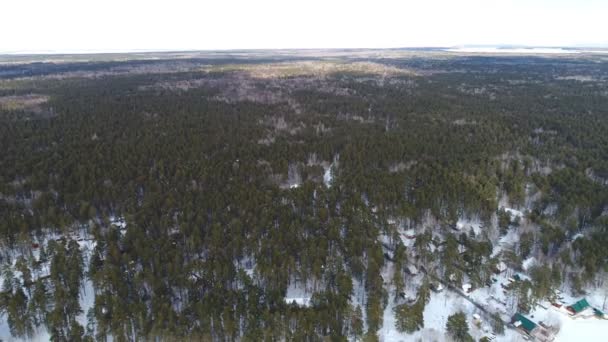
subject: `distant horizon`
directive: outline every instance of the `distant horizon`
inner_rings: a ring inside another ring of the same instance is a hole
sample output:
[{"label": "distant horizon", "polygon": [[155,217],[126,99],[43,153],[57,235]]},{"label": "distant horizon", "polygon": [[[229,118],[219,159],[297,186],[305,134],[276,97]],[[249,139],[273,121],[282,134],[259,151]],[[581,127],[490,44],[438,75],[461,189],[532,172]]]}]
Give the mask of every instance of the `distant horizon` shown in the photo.
[{"label": "distant horizon", "polygon": [[462,44],[464,45],[440,46],[408,46],[386,47],[291,47],[281,48],[228,48],[206,49],[190,49],[186,48],[180,49],[161,48],[107,49],[43,49],[21,50],[0,50],[0,55],[69,55],[104,54],[143,53],[174,53],[197,52],[226,52],[249,51],[296,51],[333,50],[423,50],[442,50],[447,51],[459,49],[488,48],[494,48],[498,50],[520,49],[524,50],[545,49],[555,49],[574,50],[597,49],[603,50],[608,48],[608,44],[586,45],[540,45],[496,44]]},{"label": "distant horizon", "polygon": [[568,47],[582,47],[601,48],[608,47],[604,15],[608,12],[608,2],[604,0],[408,0],[332,0],[285,1],[279,0],[225,0],[221,1],[175,0],[103,0],[80,1],[76,0],[20,0],[1,3],[0,8],[5,15],[0,22],[0,31],[5,33],[0,44],[0,54],[17,54],[114,53],[160,51],[219,51],[244,50],[321,49],[449,48],[467,46]]}]

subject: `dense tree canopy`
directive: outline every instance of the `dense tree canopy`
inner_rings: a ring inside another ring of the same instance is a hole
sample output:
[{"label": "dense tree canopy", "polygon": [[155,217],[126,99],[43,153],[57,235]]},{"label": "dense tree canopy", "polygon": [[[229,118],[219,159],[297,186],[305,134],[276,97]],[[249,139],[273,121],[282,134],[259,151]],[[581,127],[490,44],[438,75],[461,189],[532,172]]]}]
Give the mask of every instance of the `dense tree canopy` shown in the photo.
[{"label": "dense tree canopy", "polygon": [[[413,74],[378,75],[375,71],[283,75],[264,78],[242,71],[264,67],[269,60],[253,60],[242,66],[233,60],[187,61],[203,68],[171,72],[120,73],[115,70],[149,67],[153,62],[102,62],[0,66],[0,99],[14,102],[34,93],[49,97],[33,109],[26,104],[0,106],[0,236],[5,247],[18,248],[41,242],[38,258],[27,256],[16,264],[24,284],[14,284],[15,275],[4,274],[1,309],[16,337],[30,336],[35,326],[44,324],[55,340],[175,338],[191,337],[203,340],[315,340],[322,335],[336,340],[376,336],[389,296],[398,297],[408,280],[404,272],[407,263],[440,264],[439,274],[461,279],[464,271],[478,286],[489,280],[493,236],[456,236],[450,229],[460,216],[477,215],[488,227],[496,216],[502,235],[518,226],[505,211],[497,211],[503,194],[515,204],[524,206],[534,190],[541,197],[531,206],[530,218],[543,229],[523,232],[516,259],[528,258],[537,241],[545,257],[569,256],[581,269],[583,282],[606,270],[608,181],[608,98],[604,82],[580,82],[568,76],[582,74],[607,79],[608,64],[583,58],[562,60],[516,57],[462,57],[421,59],[411,57],[373,63],[418,71]],[[442,232],[446,240],[435,243],[432,231],[419,235],[412,250],[399,242],[383,243],[379,237],[396,235],[387,219],[398,217],[413,227],[431,216],[437,219],[436,232]],[[396,305],[399,330],[411,332],[424,326],[422,316],[429,289],[421,288],[414,303]],[[556,267],[534,269],[535,295],[544,297],[561,280]],[[285,302],[288,287],[300,283],[315,289],[310,307]],[[94,305],[88,313],[79,306],[79,293],[89,279],[94,287]],[[466,340],[466,318],[451,315],[447,330],[459,340]],[[95,242],[85,261],[73,232],[84,231]],[[364,288],[364,302],[353,303],[354,288]],[[382,271],[393,265],[389,292]],[[35,270],[46,261],[51,266],[47,276]],[[582,231],[590,233],[571,243],[572,235]],[[441,251],[430,253],[431,244],[442,245]],[[125,218],[126,228],[116,224],[116,218]],[[80,324],[77,317],[86,317],[89,324]]]}]

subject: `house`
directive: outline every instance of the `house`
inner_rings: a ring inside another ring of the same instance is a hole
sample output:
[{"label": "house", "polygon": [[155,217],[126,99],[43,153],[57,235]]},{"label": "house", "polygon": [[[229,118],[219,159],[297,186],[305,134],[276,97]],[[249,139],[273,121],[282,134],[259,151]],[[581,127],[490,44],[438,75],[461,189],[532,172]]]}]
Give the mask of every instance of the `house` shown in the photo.
[{"label": "house", "polygon": [[534,338],[535,341],[546,342],[551,342],[555,340],[555,336],[557,331],[551,327],[540,326],[536,326],[538,327],[532,331],[530,335]]},{"label": "house", "polygon": [[407,272],[412,275],[417,275],[418,273],[418,269],[413,265],[408,265],[406,268]]},{"label": "house", "polygon": [[438,283],[432,283],[430,286],[433,291],[438,293],[443,291],[444,288],[442,284]]},{"label": "house", "polygon": [[584,298],[565,308],[570,312],[570,314],[574,317],[583,317],[587,318],[592,316],[595,315],[593,308],[591,307],[587,301]]},{"label": "house", "polygon": [[472,285],[470,284],[463,284],[462,287],[462,289],[465,294],[469,294],[472,290]]},{"label": "house", "polygon": [[416,237],[416,232],[412,229],[408,229],[410,230],[406,230],[403,234],[406,239],[415,239]]},{"label": "house", "polygon": [[501,286],[503,289],[508,291],[512,289],[513,285],[513,282],[510,282],[506,283],[501,283]]},{"label": "house", "polygon": [[573,318],[578,318],[580,317],[585,318],[589,318],[597,315],[594,308],[592,308],[586,300],[587,299],[582,299],[577,302],[566,308],[569,312]]},{"label": "house", "polygon": [[538,325],[519,313],[516,313],[512,318],[511,322],[516,328],[526,333],[527,334],[531,334],[532,331],[538,327]]},{"label": "house", "polygon": [[496,266],[496,273],[501,273],[507,270],[507,265],[502,261],[500,261]]},{"label": "house", "polygon": [[473,322],[476,322],[481,323],[482,321],[480,315],[475,313],[474,315],[473,313]]},{"label": "house", "polygon": [[462,244],[459,244],[458,246],[458,250],[459,254],[464,254],[467,250],[466,246]]}]

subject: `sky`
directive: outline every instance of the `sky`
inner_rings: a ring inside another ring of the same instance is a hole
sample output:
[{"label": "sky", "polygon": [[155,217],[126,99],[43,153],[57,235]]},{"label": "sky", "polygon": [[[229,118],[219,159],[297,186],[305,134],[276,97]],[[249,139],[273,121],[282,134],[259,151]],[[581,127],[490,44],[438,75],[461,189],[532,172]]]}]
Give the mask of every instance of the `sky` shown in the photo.
[{"label": "sky", "polygon": [[0,0],[0,52],[48,52],[174,50],[254,49],[279,48],[379,48],[402,47],[447,47],[469,45],[568,46],[608,46],[608,0],[374,0],[370,1],[316,0],[144,0]]}]

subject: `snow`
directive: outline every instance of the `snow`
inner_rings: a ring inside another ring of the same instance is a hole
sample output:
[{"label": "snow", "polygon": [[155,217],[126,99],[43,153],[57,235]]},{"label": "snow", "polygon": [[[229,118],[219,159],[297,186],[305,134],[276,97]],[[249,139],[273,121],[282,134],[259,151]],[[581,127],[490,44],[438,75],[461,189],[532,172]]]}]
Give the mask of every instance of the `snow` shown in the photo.
[{"label": "snow", "polygon": [[585,236],[581,233],[576,233],[578,234],[575,234],[572,238],[573,241],[579,238],[581,238]]},{"label": "snow", "polygon": [[562,310],[550,305],[548,310],[538,306],[531,312],[530,317],[534,322],[542,322],[546,324],[559,327],[560,329],[556,336],[555,342],[602,341],[606,340],[603,338],[608,332],[608,320],[600,319],[593,317],[585,319],[579,318],[574,319],[569,316],[562,307]]},{"label": "snow", "polygon": [[124,217],[116,217],[112,216],[109,218],[110,220],[111,225],[113,225],[119,228],[120,229],[125,229],[126,227],[126,221]]},{"label": "snow", "polygon": [[[459,311],[464,312],[469,323],[469,331],[476,340],[488,335],[484,330],[492,330],[482,324],[480,328],[473,324],[475,314],[482,317],[479,309],[466,299],[455,293],[450,290],[439,293],[432,293],[430,300],[424,311],[424,328],[420,331],[412,335],[404,340],[414,340],[417,338],[426,341],[428,336],[429,332],[441,332],[441,336],[435,340],[442,341],[446,341],[445,330],[448,317],[453,314]],[[496,341],[518,341],[522,340],[517,332],[507,329],[504,336],[497,336]]]},{"label": "snow", "polygon": [[292,282],[287,289],[286,295],[284,299],[286,303],[290,304],[294,302],[298,305],[306,307],[310,306],[311,304],[312,293],[301,283],[296,282]]},{"label": "snow", "polygon": [[502,236],[494,247],[491,257],[494,257],[500,254],[503,250],[507,249],[511,249],[519,240],[519,236],[518,232],[514,229],[509,229],[506,235]]},{"label": "snow", "polygon": [[[469,323],[469,330],[471,335],[477,340],[484,336],[488,336],[491,328],[485,324],[474,325],[474,315],[478,315],[483,319],[483,314],[475,305],[465,298],[449,289],[439,292],[431,291],[429,301],[425,307],[423,314],[424,322],[424,326],[421,330],[411,334],[401,333],[396,329],[395,324],[394,307],[400,303],[395,301],[394,288],[389,287],[387,290],[389,293],[388,304],[383,313],[383,325],[377,333],[380,341],[384,342],[415,341],[448,341],[445,332],[448,317],[453,314],[459,311],[464,312]],[[510,329],[506,329],[504,336],[497,336],[496,341],[524,341],[519,333]],[[422,275],[409,278],[406,284],[406,293],[415,293],[417,288],[421,282],[423,277]],[[386,281],[390,282],[392,271],[392,264],[388,264],[383,270],[382,275]],[[499,289],[500,289],[500,284],[494,284]],[[479,289],[472,292],[479,294]],[[485,298],[490,295],[486,293]]]},{"label": "snow", "polygon": [[537,262],[535,258],[533,257],[529,257],[522,262],[522,269],[526,271],[530,270]]},{"label": "snow", "polygon": [[325,185],[326,186],[330,188],[333,180],[332,166],[329,166],[325,171],[323,177],[323,181]]},{"label": "snow", "polygon": [[286,303],[291,304],[295,303],[296,305],[306,307],[310,306],[310,302],[311,298],[309,297],[286,297],[285,299]]},{"label": "snow", "polygon": [[594,341],[602,341],[608,331],[608,321],[596,319],[594,318],[585,320],[581,319],[575,320],[566,317],[561,319],[562,325],[560,331],[557,336],[556,341],[563,342]]},{"label": "snow", "polygon": [[363,282],[356,279],[352,277],[353,291],[350,302],[354,310],[358,305],[361,309],[363,322],[364,322],[364,329],[367,330],[367,324],[366,317],[367,313],[365,309],[366,293],[365,288]]},{"label": "snow", "polygon": [[287,183],[289,188],[292,189],[298,188],[302,183],[302,178],[300,174],[300,171],[297,164],[290,164],[288,168],[288,176]]},{"label": "snow", "polygon": [[417,270],[416,266],[410,264],[410,265],[407,266],[407,268],[408,272],[412,275],[417,275],[418,273],[418,268]]},{"label": "snow", "polygon": [[[242,270],[253,280],[255,279],[255,275],[256,263],[255,259],[251,256],[245,256],[239,261],[235,262],[235,268],[238,270]],[[197,278],[199,277],[196,277],[192,275],[192,277]]]},{"label": "snow", "polygon": [[[94,294],[93,285],[91,281],[85,277],[81,291],[80,304],[83,313],[77,316],[77,320],[82,326],[86,328],[87,321],[86,314],[90,308],[94,306]],[[89,264],[88,260],[96,244],[96,242],[82,230],[77,230],[66,236],[77,241],[82,251],[85,265]],[[7,320],[7,316],[3,314],[0,317],[0,341],[20,341],[11,335]],[[50,341],[50,335],[44,326],[37,326],[35,329],[34,335],[27,341]],[[40,270],[32,269],[32,279],[35,280],[50,274],[50,261],[41,265]],[[17,259],[22,255],[27,258],[29,254],[24,254],[18,250],[11,250],[10,253],[12,262],[8,268],[14,268]],[[58,239],[63,236],[49,232],[40,244],[46,248],[49,241]],[[111,223],[123,228],[127,226],[123,218],[116,219],[111,218]],[[31,249],[31,255],[37,260],[39,260],[40,248]],[[19,283],[23,284],[21,272],[13,270],[14,277],[18,279]],[[0,274],[0,282],[5,277]],[[86,274],[89,269],[85,269]]]},{"label": "snow", "polygon": [[384,311],[383,316],[383,324],[382,328],[378,331],[378,335],[381,342],[398,341],[406,341],[406,334],[403,334],[398,331],[395,326],[396,320],[394,313],[394,308],[396,305],[395,301],[395,297],[393,293],[391,293],[388,300],[389,304]]},{"label": "snow", "polygon": [[516,218],[520,218],[520,219],[524,217],[524,213],[522,211],[507,207],[502,207],[501,209],[505,210],[508,214],[509,213],[512,219]]},{"label": "snow", "polygon": [[[87,314],[89,310],[94,307],[95,296],[93,284],[91,280],[85,276],[83,289],[81,291],[80,305],[83,312],[77,316],[77,320],[86,330],[87,322]],[[78,242],[83,252],[83,257],[85,265],[87,265],[85,273],[88,273],[88,268],[90,257],[96,245],[96,241],[89,239],[78,241]]]},{"label": "snow", "polygon": [[[325,171],[323,177],[323,181],[326,187],[331,187],[331,186],[334,181],[335,171],[339,164],[339,155],[334,155],[332,163],[325,167],[326,163],[324,166]],[[369,202],[365,204],[369,206]]]},{"label": "snow", "polygon": [[602,54],[608,54],[608,50],[582,50],[581,52],[587,53]]},{"label": "snow", "polygon": [[[0,340],[9,342],[16,341],[23,341],[20,339],[16,339],[11,335],[7,320],[5,315],[0,315]],[[27,341],[32,342],[43,342],[50,341],[50,336],[46,330],[47,329],[36,329],[33,336],[27,339]]]},{"label": "snow", "polygon": [[463,229],[465,233],[468,233],[471,229],[473,230],[475,235],[479,235],[481,232],[482,224],[480,220],[478,219],[470,219],[462,218],[462,217],[456,222],[456,227],[459,231],[463,231]]},{"label": "snow", "polygon": [[500,54],[504,53],[515,54],[576,54],[582,52],[578,50],[572,50],[560,48],[544,48],[540,47],[526,48],[512,48],[490,47],[459,47],[455,48],[446,49],[446,51],[453,52],[476,53],[495,53]]}]

